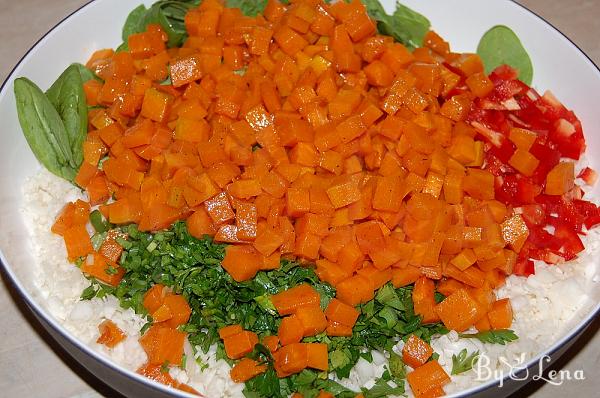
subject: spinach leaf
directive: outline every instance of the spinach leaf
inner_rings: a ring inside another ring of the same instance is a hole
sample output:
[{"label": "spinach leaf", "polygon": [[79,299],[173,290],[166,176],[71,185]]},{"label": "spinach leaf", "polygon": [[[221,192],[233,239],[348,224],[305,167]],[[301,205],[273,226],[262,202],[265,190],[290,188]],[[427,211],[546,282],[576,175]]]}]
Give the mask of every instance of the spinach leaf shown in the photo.
[{"label": "spinach leaf", "polygon": [[486,32],[479,43],[477,53],[481,58],[484,64],[487,75],[497,67],[505,64],[511,66],[519,71],[519,79],[528,85],[531,85],[533,77],[533,66],[530,58],[517,35],[508,27],[501,25],[497,25]]},{"label": "spinach leaf", "polygon": [[129,36],[132,34],[138,33],[143,30],[142,26],[142,22],[145,16],[147,9],[145,5],[141,4],[130,12],[126,20],[122,30],[122,41],[127,42]]},{"label": "spinach leaf", "polygon": [[88,81],[93,79],[102,82],[103,80],[92,71],[85,66],[79,63],[75,63],[71,65],[74,66],[79,72],[81,76],[82,82],[85,83]]},{"label": "spinach leaf", "polygon": [[73,182],[77,169],[69,142],[69,138],[61,117],[48,98],[37,85],[25,77],[15,79],[14,90],[19,121],[25,137],[36,158],[52,173]]},{"label": "spinach leaf", "polygon": [[66,69],[46,92],[47,97],[59,114],[65,127],[74,163],[72,166],[78,169],[83,159],[83,151],[82,146],[87,134],[87,106],[85,93],[83,89],[82,68],[76,64],[72,64]]},{"label": "spinach leaf", "polygon": [[154,3],[148,10],[143,4],[131,11],[127,18],[122,31],[122,38],[124,43],[119,46],[117,50],[122,51],[127,50],[127,43],[128,37],[132,34],[144,32],[149,24],[159,24],[165,31],[169,38],[167,45],[169,48],[181,46],[187,37],[187,34],[184,21],[186,13],[192,8],[199,4],[201,0],[161,0]]},{"label": "spinach leaf", "polygon": [[430,21],[426,17],[399,3],[396,3],[396,9],[392,15],[387,14],[381,3],[377,0],[362,0],[366,7],[369,16],[377,22],[378,31],[382,34],[391,36],[396,40],[410,49],[414,49],[422,45],[424,37],[431,27]]},{"label": "spinach leaf", "polygon": [[267,0],[227,0],[226,3],[227,7],[234,8],[239,8],[244,15],[253,17],[263,12],[267,4]]}]

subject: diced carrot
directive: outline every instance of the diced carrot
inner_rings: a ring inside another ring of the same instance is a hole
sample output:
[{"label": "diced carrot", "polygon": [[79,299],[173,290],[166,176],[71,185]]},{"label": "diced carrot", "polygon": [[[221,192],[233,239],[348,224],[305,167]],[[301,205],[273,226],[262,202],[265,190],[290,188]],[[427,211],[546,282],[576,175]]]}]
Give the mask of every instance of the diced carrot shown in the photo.
[{"label": "diced carrot", "polygon": [[163,364],[159,365],[153,365],[148,363],[136,370],[136,372],[150,379],[166,385],[171,386],[182,391],[201,396],[200,393],[189,386],[185,384],[178,382],[171,377],[168,372],[163,372]]},{"label": "diced carrot", "polygon": [[328,371],[328,349],[326,344],[320,343],[307,343],[306,346],[308,358],[308,367],[311,368],[323,371]]},{"label": "diced carrot", "polygon": [[271,335],[269,336],[265,336],[262,340],[262,344],[269,349],[270,352],[273,353],[279,348],[280,342],[279,337],[275,335]]},{"label": "diced carrot", "polygon": [[329,303],[326,309],[325,314],[327,318],[330,322],[336,322],[349,327],[352,328],[356,322],[360,314],[356,309],[335,298],[329,302]]},{"label": "diced carrot", "polygon": [[87,259],[83,263],[80,268],[82,272],[94,277],[102,282],[115,287],[119,284],[125,273],[125,269],[116,264],[111,262],[101,255],[97,253],[93,253],[88,255]]},{"label": "diced carrot", "polygon": [[442,386],[450,382],[450,377],[439,364],[436,360],[432,360],[414,370],[407,374],[407,380],[412,390],[416,397],[425,397],[429,396],[431,390],[437,390],[442,388]]},{"label": "diced carrot", "polygon": [[223,338],[223,342],[225,347],[225,351],[227,355],[230,359],[237,359],[241,358],[250,353],[258,342],[258,338],[256,334],[250,331],[242,331],[242,332],[229,336]]},{"label": "diced carrot", "polygon": [[244,330],[243,329],[240,324],[236,324],[232,325],[226,326],[219,330],[219,338],[224,339],[240,333]]},{"label": "diced carrot", "polygon": [[115,323],[110,320],[106,319],[99,324],[98,327],[100,334],[96,342],[99,344],[102,344],[110,348],[114,347],[126,338],[125,334]]},{"label": "diced carrot", "polygon": [[303,326],[299,318],[295,315],[291,315],[283,318],[278,330],[278,337],[281,344],[283,346],[294,343],[298,343],[302,340],[303,336]]},{"label": "diced carrot", "polygon": [[430,357],[433,353],[432,347],[424,341],[412,333],[404,345],[402,352],[402,356],[404,363],[415,369],[425,364]]},{"label": "diced carrot", "polygon": [[171,318],[166,322],[170,327],[175,328],[188,322],[191,314],[191,309],[186,299],[182,295],[174,294],[169,294],[164,297],[163,301],[163,305],[167,306],[172,314]]},{"label": "diced carrot", "polygon": [[327,320],[319,305],[305,305],[300,307],[296,310],[295,315],[299,321],[302,327],[303,335],[305,337],[313,336],[322,332],[327,328]]},{"label": "diced carrot", "polygon": [[242,383],[247,381],[260,374],[265,372],[267,370],[267,366],[264,364],[260,364],[256,361],[252,359],[248,358],[244,358],[234,365],[230,372],[230,376],[233,381],[238,383]]},{"label": "diced carrot", "polygon": [[434,289],[435,289],[433,281],[427,278],[422,276],[415,283],[412,295],[415,314],[422,316],[422,323],[431,323],[439,321],[439,317],[435,310],[435,302]]},{"label": "diced carrot", "polygon": [[299,372],[308,367],[308,351],[305,343],[294,343],[282,347],[276,352],[274,357],[275,361],[274,364],[278,377],[285,377]]},{"label": "diced carrot", "polygon": [[164,297],[166,293],[164,285],[160,284],[155,284],[144,294],[143,301],[143,305],[146,310],[150,313],[154,313],[163,303]]},{"label": "diced carrot", "polygon": [[484,316],[485,314],[483,307],[464,289],[460,289],[449,296],[435,307],[435,311],[439,316],[444,324],[447,328],[461,332],[467,329]]},{"label": "diced carrot", "polygon": [[320,297],[318,293],[314,288],[307,284],[302,284],[271,296],[271,301],[281,316],[294,314],[299,307],[307,305],[318,305],[320,302]]},{"label": "diced carrot", "polygon": [[233,245],[226,246],[225,256],[222,262],[223,267],[232,277],[236,281],[240,282],[248,280],[254,277],[260,268],[262,261],[255,249],[249,245],[241,245],[237,246]]},{"label": "diced carrot", "polygon": [[488,313],[487,316],[489,320],[489,323],[492,329],[507,329],[511,327],[513,318],[513,312],[511,304],[509,299],[505,298],[492,303],[491,308]]}]

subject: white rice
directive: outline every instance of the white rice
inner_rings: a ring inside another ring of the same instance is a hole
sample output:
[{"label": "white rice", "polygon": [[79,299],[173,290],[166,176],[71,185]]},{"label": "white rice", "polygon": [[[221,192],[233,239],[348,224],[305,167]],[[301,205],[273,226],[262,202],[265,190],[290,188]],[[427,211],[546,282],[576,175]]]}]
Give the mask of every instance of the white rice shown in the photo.
[{"label": "white rice", "polygon": [[[599,288],[600,271],[594,260],[600,253],[600,230],[592,230],[584,240],[586,250],[577,261],[557,266],[536,263],[536,274],[528,278],[509,276],[505,285],[496,292],[498,298],[510,297],[515,316],[512,328],[520,339],[505,346],[488,344],[472,339],[459,339],[457,333],[453,332],[433,339],[432,346],[439,355],[439,362],[450,375],[452,367],[452,356],[466,348],[469,353],[479,351],[486,354],[484,373],[472,371],[452,377],[452,382],[444,388],[448,394],[463,390],[510,371],[510,366],[523,363],[549,347],[589,313],[596,302],[586,293]],[[124,367],[134,371],[146,362],[146,355],[138,342],[140,329],[145,321],[131,310],[122,310],[114,297],[84,301],[79,300],[81,292],[89,283],[80,270],[68,262],[65,248],[61,238],[49,232],[54,219],[66,202],[82,198],[81,191],[43,169],[39,173],[28,179],[23,187],[24,201],[22,213],[31,235],[32,251],[37,263],[35,282],[41,292],[46,309],[71,333],[96,351]],[[231,382],[228,364],[222,360],[216,361],[214,348],[206,355],[198,352],[194,361],[191,347],[186,343],[186,371],[174,367],[170,374],[179,381],[190,385],[206,396],[240,397],[244,385]],[[338,381],[349,388],[370,387],[383,372],[387,359],[379,353],[373,353],[373,364],[361,359],[351,373],[350,378]],[[111,319],[129,336],[112,350],[95,342],[99,335],[98,324],[105,319]],[[402,347],[400,342],[395,348],[399,353]]]}]

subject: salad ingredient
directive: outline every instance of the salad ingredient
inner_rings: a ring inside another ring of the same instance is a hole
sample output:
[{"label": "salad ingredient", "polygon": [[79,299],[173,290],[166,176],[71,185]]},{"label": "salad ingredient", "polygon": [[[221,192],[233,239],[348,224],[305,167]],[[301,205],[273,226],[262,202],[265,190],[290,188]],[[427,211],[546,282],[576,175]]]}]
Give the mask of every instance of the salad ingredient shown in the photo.
[{"label": "salad ingredient", "polygon": [[483,342],[504,345],[508,342],[514,341],[518,338],[512,330],[506,329],[500,329],[496,330],[492,330],[471,334],[467,334],[463,333],[459,334],[460,337],[465,338],[475,338]]},{"label": "salad ingredient", "polygon": [[267,366],[259,363],[252,359],[248,358],[244,358],[235,364],[231,370],[230,374],[233,381],[240,383],[245,382],[258,375],[265,372],[267,370]]},{"label": "salad ingredient", "polygon": [[29,145],[37,159],[51,172],[70,181],[74,179],[78,166],[73,155],[66,129],[59,114],[50,101],[36,84],[25,78],[17,78],[14,83],[14,88],[18,114],[21,127]]},{"label": "salad ingredient", "polygon": [[[334,293],[332,287],[319,281],[313,270],[284,260],[279,269],[258,272],[256,278],[239,284],[219,265],[224,256],[224,246],[206,238],[199,240],[191,236],[183,223],[176,223],[172,230],[153,233],[141,233],[134,226],[122,227],[128,236],[120,265],[128,271],[118,286],[114,288],[104,285],[94,290],[92,295],[113,294],[120,298],[122,307],[133,308],[140,313],[154,313],[162,304],[162,298],[169,293],[161,283],[153,284],[157,280],[184,294],[192,310],[189,323],[179,328],[188,333],[189,342],[207,352],[211,346],[251,329],[261,337],[254,339],[251,334],[246,334],[245,352],[259,349],[263,336],[275,336],[283,323],[294,314],[280,320],[274,303],[291,303],[290,296],[298,298],[309,297],[305,301],[309,306],[317,304],[326,309]],[[428,342],[432,335],[445,331],[440,324],[420,325],[420,318],[412,312],[411,287],[396,289],[389,284],[380,289],[376,297],[362,307],[354,328],[360,332],[351,338],[328,336],[324,333],[305,338],[304,342],[327,344],[330,359],[329,370],[345,378],[360,358],[364,347],[391,352],[395,336],[415,333]],[[308,390],[312,389],[333,391],[337,388],[334,382],[324,384],[316,377],[307,383],[296,383],[296,379],[316,370],[307,369],[280,381],[272,369],[248,381],[245,389],[256,392],[271,391],[265,396],[284,396],[288,385],[301,385]],[[299,310],[290,305],[282,312],[292,314]],[[223,357],[228,351],[220,347]],[[260,360],[271,364],[268,357]]]},{"label": "salad ingredient", "polygon": [[[519,275],[529,275],[534,271],[532,259],[537,259],[554,264],[572,259],[584,250],[579,235],[584,225],[588,229],[593,227],[598,221],[596,205],[582,200],[581,187],[573,185],[575,175],[567,175],[571,170],[571,162],[561,161],[561,157],[578,160],[585,149],[585,141],[580,121],[549,92],[542,96],[518,80],[516,71],[508,67],[499,67],[489,77],[494,83],[494,89],[486,98],[475,101],[468,120],[491,148],[485,153],[485,168],[494,175],[495,199],[514,209],[520,219],[512,217],[503,224],[504,238],[512,241],[511,246],[518,256],[511,271]],[[510,160],[518,150],[522,151],[529,147],[528,152],[539,160],[539,164],[531,176],[522,175],[510,165]],[[550,191],[557,195],[551,195],[545,192],[548,182]],[[548,233],[548,227],[554,228],[554,233]],[[557,167],[548,180],[548,174]],[[536,132],[547,131],[547,135]],[[533,135],[537,136],[532,144]]]},{"label": "salad ingredient", "polygon": [[153,324],[144,334],[139,340],[142,347],[148,356],[148,364],[153,365],[176,364],[180,364],[182,360],[184,345],[186,334],[170,327],[159,324]]},{"label": "salad ingredient", "polygon": [[[99,208],[111,224],[119,224],[127,237],[114,239],[124,250],[116,266],[97,253],[102,234],[96,235],[82,270],[115,288],[123,303],[142,311],[139,294],[160,281],[178,294],[161,293],[162,299],[150,314],[154,322],[140,340],[152,363],[162,359],[166,367],[181,355],[179,340],[169,347],[164,340],[174,332],[207,337],[201,344],[216,342],[216,329],[236,321],[246,329],[224,337],[222,349],[231,360],[249,356],[269,364],[260,381],[272,376],[299,378],[306,369],[332,369],[338,377],[346,376],[365,348],[391,351],[392,338],[405,335],[427,323],[440,332],[439,319],[447,327],[461,332],[476,324],[483,330],[512,324],[509,302],[495,303],[492,290],[511,272],[530,234],[524,215],[510,213],[505,203],[497,202],[497,177],[534,178],[542,164],[526,134],[516,132],[507,137],[488,128],[488,116],[495,111],[516,111],[521,106],[510,95],[521,92],[510,69],[499,68],[488,78],[482,76],[483,67],[478,56],[453,54],[440,37],[429,31],[425,35],[425,47],[410,53],[406,47],[375,35],[375,26],[360,1],[321,6],[333,22],[317,28],[331,31],[331,42],[306,35],[312,19],[301,6],[281,7],[285,16],[272,14],[274,22],[232,15],[231,26],[238,18],[252,24],[252,34],[241,35],[250,55],[242,61],[221,64],[221,57],[203,46],[229,47],[227,26],[216,25],[213,15],[230,12],[208,0],[183,20],[191,36],[184,47],[165,52],[167,37],[162,26],[153,24],[127,37],[129,52],[99,51],[88,62],[104,81],[95,100],[111,108],[90,114],[91,131],[83,146],[84,169],[76,178],[87,185],[100,175],[114,201]],[[200,287],[188,281],[199,275],[200,268],[220,263],[229,274],[225,284],[253,284],[269,271],[278,271],[281,255],[292,255],[300,261],[319,261],[307,303],[296,297],[300,283],[257,288],[233,300],[241,311],[239,320],[231,307],[226,318],[217,322],[198,299]],[[212,230],[216,241],[230,244],[218,248],[210,257],[185,259],[196,244],[201,251],[214,243],[198,243],[180,230],[140,236],[140,231],[159,231],[199,211],[194,234]],[[323,310],[334,296],[346,306],[361,306],[361,314],[351,322],[328,319]],[[509,140],[521,146],[508,156],[508,150],[496,154],[512,169],[490,169],[485,156]],[[571,244],[565,249],[574,254],[583,250],[576,232],[559,224],[556,235]],[[555,143],[578,133],[574,117],[557,122]],[[178,234],[176,238],[190,245],[173,257],[165,256],[163,240]],[[394,289],[389,283],[398,273],[418,267],[420,276],[395,277],[398,286],[416,279],[414,289]],[[435,282],[445,278],[457,281],[448,298],[435,293]],[[277,332],[282,346],[271,355],[258,341]],[[264,56],[290,60],[287,73],[266,65]],[[150,266],[144,253],[156,253],[160,263],[146,276],[139,271]],[[382,40],[378,55],[365,50],[356,42]],[[305,134],[285,133],[290,118],[295,118]],[[71,256],[80,252],[68,229],[64,236]],[[146,239],[140,251],[131,253],[137,236]],[[351,340],[352,351],[343,336],[354,337],[362,332],[364,341]],[[266,73],[276,84],[272,86],[259,80]],[[318,95],[321,75],[329,82]],[[209,43],[207,35],[223,38],[223,42]],[[133,280],[120,280],[128,272],[134,272]],[[440,137],[428,139],[433,126]],[[387,381],[383,376],[377,388],[384,389]],[[334,286],[318,282],[319,274]],[[383,307],[374,317],[375,302]],[[306,62],[294,61],[302,53]],[[413,299],[407,306],[400,297]],[[104,131],[117,122],[121,127]],[[556,173],[559,186],[564,174]],[[444,57],[447,67],[436,61]],[[510,97],[496,104],[508,92]]]},{"label": "salad ingredient", "polygon": [[187,385],[179,382],[174,379],[170,376],[168,372],[164,372],[161,365],[157,365],[147,364],[137,370],[137,373],[149,378],[158,382],[189,393],[197,395],[202,396],[199,392]]},{"label": "salad ingredient", "polygon": [[[167,43],[169,47],[177,47],[182,45],[187,35],[184,20],[187,13],[192,7],[196,6],[201,2],[197,1],[179,0],[175,1],[171,0],[163,0],[155,2],[148,10],[144,5],[140,5],[130,12],[125,22],[122,33],[122,40],[127,44],[131,35],[144,32],[149,25],[156,24],[160,25],[163,30],[168,37]],[[123,44],[118,48],[123,51],[130,49],[129,45]]]},{"label": "salad ingredient", "polygon": [[415,397],[434,396],[439,396],[444,395],[442,387],[450,381],[450,377],[439,364],[437,360],[432,360],[417,368],[407,374],[407,380],[410,385]]},{"label": "salad ingredient", "polygon": [[376,21],[378,30],[381,34],[390,36],[410,49],[414,49],[422,46],[425,36],[429,31],[431,25],[428,19],[422,15],[397,2],[396,9],[392,15],[387,14],[380,2],[376,0],[367,0],[362,3],[364,3],[371,18]]},{"label": "salad ingredient", "polygon": [[528,54],[517,35],[509,27],[502,25],[497,25],[486,32],[480,41],[477,49],[477,53],[481,58],[485,66],[485,71],[487,75],[502,65],[508,65],[516,69],[519,75],[519,79],[527,85],[531,85],[533,78],[533,68],[531,60]]},{"label": "salad ingredient", "polygon": [[468,353],[467,349],[462,349],[458,355],[452,355],[452,370],[451,374],[454,375],[460,374],[468,371],[472,369],[475,365],[479,359],[479,351],[474,352],[470,354]]},{"label": "salad ingredient", "polygon": [[496,300],[493,304],[492,302],[491,308],[488,312],[488,318],[491,328],[494,330],[508,329],[511,326],[513,317],[513,312],[510,300],[506,299]]},{"label": "salad ingredient", "polygon": [[253,332],[245,330],[243,330],[237,333],[223,337],[223,342],[226,354],[231,359],[239,359],[252,352],[255,346],[259,340],[257,335]]},{"label": "salad ingredient", "polygon": [[472,297],[466,289],[459,289],[435,306],[435,311],[441,319],[445,326],[449,329],[455,330],[460,332],[466,330],[485,315],[485,311],[479,302]]},{"label": "salad ingredient", "polygon": [[[120,307],[118,299],[97,282],[90,286],[93,299],[79,301],[80,292],[91,283],[79,270],[67,261],[63,243],[49,232],[54,219],[63,206],[65,198],[75,199],[82,194],[75,186],[41,168],[38,173],[27,179],[24,188],[24,221],[32,235],[32,252],[38,271],[34,280],[41,292],[49,298],[48,311],[61,320],[65,328],[76,337],[120,365],[134,371],[144,364],[146,356],[135,338],[146,321],[143,317]],[[500,358],[516,360],[524,352],[528,361],[569,331],[569,325],[583,318],[597,303],[582,298],[577,292],[587,291],[580,281],[586,281],[597,269],[597,248],[592,243],[598,239],[598,229],[592,229],[583,240],[587,249],[578,259],[558,267],[536,263],[536,274],[528,278],[511,275],[497,293],[498,297],[510,297],[513,302],[515,319],[512,327],[520,339],[507,346],[494,345],[473,340],[468,350],[486,352],[493,366],[501,366]],[[215,355],[198,353],[202,363],[195,369],[193,355],[187,354],[186,372],[190,379],[186,382],[206,396],[240,395],[244,385],[232,382],[229,376],[230,367],[222,360],[217,360]],[[472,340],[458,339],[454,331],[449,334],[433,336],[430,343],[439,355],[439,362],[450,375],[452,366],[451,356],[460,352]],[[360,366],[351,371],[350,379],[340,380],[346,390],[360,391],[360,385],[376,383],[383,371],[377,355],[373,353],[374,361],[371,365],[362,358]],[[94,343],[98,336],[98,324],[107,318],[112,319],[129,336],[117,350],[109,350]],[[443,388],[449,394],[479,385],[476,372],[464,372]],[[325,388],[329,391],[339,391],[339,387],[334,387],[323,380],[314,394]],[[310,391],[317,387],[301,385],[295,390]],[[88,310],[91,317],[81,318],[82,309]],[[254,386],[259,376],[247,382]],[[174,369],[173,374],[182,375],[182,370]],[[520,296],[526,300],[512,299]],[[96,298],[96,292],[102,289]]]},{"label": "salad ingredient", "polygon": [[83,160],[82,146],[87,134],[87,122],[88,124],[86,97],[83,87],[84,79],[90,80],[92,73],[80,64],[72,64],[66,69],[46,92],[47,97],[58,112],[63,122],[67,135],[70,146],[74,164],[79,167]]},{"label": "salad ingredient", "polygon": [[402,359],[405,364],[411,367],[416,369],[420,366],[424,365],[434,352],[431,346],[414,334],[409,337],[404,346],[402,350]]},{"label": "salad ingredient", "polygon": [[110,320],[106,319],[98,325],[98,329],[100,333],[100,335],[96,341],[99,344],[103,344],[108,347],[113,348],[127,337],[125,334],[115,323]]}]

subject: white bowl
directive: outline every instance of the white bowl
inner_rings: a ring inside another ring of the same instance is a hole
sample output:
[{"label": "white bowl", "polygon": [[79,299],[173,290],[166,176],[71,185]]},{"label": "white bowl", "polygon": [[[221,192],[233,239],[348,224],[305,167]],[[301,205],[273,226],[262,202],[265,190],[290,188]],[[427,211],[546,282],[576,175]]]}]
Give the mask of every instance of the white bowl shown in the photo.
[{"label": "white bowl", "polygon": [[[23,299],[53,336],[80,362],[97,376],[122,393],[135,396],[189,395],[160,385],[110,362],[74,338],[47,312],[33,281],[35,266],[30,250],[29,236],[19,210],[23,201],[21,187],[26,177],[35,173],[39,166],[21,133],[15,109],[13,82],[16,77],[27,76],[45,89],[73,61],[85,62],[95,49],[117,46],[120,42],[121,29],[126,16],[139,1],[97,0],[91,2],[67,17],[39,41],[20,62],[2,86],[0,93],[0,118],[3,127],[0,136],[0,226],[0,259],[4,270]],[[427,16],[436,31],[449,41],[454,51],[474,52],[483,33],[496,24],[509,25],[522,40],[532,59],[535,71],[533,85],[539,92],[550,88],[567,107],[574,110],[583,123],[589,154],[600,154],[600,113],[597,105],[600,101],[600,71],[579,49],[562,34],[539,17],[513,2],[504,0],[420,0],[404,0],[403,3]],[[574,341],[600,312],[598,304],[572,331],[531,361],[528,366],[537,365],[540,356],[551,353],[554,360]],[[492,381],[457,395],[477,394],[482,396],[507,395],[522,385],[509,380],[502,390],[496,390],[497,383]],[[588,293],[596,302],[600,302],[600,289],[596,288]],[[595,156],[588,156],[591,166],[597,170],[600,163]],[[394,0],[382,0],[387,9],[393,10]],[[600,185],[591,192],[597,196]],[[143,1],[148,5],[154,1]]]}]

